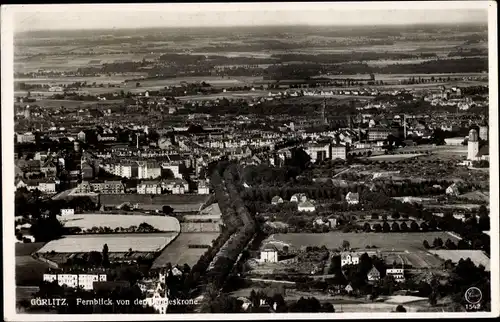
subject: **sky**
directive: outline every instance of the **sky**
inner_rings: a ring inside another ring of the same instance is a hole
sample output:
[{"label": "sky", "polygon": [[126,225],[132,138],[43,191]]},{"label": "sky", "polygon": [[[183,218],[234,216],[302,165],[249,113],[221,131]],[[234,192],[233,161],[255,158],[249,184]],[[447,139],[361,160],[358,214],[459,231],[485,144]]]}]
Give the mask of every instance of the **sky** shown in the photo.
[{"label": "sky", "polygon": [[487,23],[487,2],[467,2],[436,2],[346,3],[238,3],[146,4],[104,5],[100,4],[86,5],[76,5],[12,6],[14,30],[17,32],[39,30],[138,28],[155,27],[196,27],[237,26],[282,25],[389,25],[412,24],[453,23]]}]

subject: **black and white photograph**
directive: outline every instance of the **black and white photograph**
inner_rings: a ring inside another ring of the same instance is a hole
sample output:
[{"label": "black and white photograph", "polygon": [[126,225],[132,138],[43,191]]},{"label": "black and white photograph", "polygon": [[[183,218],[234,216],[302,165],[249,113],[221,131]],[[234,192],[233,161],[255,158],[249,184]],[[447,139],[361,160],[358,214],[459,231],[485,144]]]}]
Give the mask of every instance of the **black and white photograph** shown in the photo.
[{"label": "black and white photograph", "polygon": [[498,113],[497,2],[490,1],[400,2],[297,2],[13,5],[2,7],[2,192],[4,317],[5,321],[213,320],[401,318],[406,317],[499,317]]}]

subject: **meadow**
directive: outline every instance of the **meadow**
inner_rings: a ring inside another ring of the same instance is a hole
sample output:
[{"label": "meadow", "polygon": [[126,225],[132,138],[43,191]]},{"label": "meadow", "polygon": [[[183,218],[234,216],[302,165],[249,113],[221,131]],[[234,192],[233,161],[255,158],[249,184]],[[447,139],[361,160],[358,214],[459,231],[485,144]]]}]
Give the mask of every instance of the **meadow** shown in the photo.
[{"label": "meadow", "polygon": [[363,249],[367,246],[375,246],[381,250],[409,251],[416,250],[425,250],[423,246],[423,241],[426,240],[430,243],[436,238],[440,237],[444,241],[448,238],[457,244],[459,240],[446,232],[425,232],[403,233],[352,233],[330,232],[328,233],[298,233],[276,234],[270,236],[263,244],[288,244],[290,248],[299,248],[307,246],[315,246],[320,247],[324,244],[328,249],[340,248],[344,240],[350,242],[350,248]]},{"label": "meadow", "polygon": [[431,250],[430,252],[436,255],[445,260],[450,260],[456,264],[460,259],[466,260],[465,259],[469,258],[477,265],[483,265],[486,269],[486,271],[490,271],[490,260],[485,254],[485,253],[479,250]]}]

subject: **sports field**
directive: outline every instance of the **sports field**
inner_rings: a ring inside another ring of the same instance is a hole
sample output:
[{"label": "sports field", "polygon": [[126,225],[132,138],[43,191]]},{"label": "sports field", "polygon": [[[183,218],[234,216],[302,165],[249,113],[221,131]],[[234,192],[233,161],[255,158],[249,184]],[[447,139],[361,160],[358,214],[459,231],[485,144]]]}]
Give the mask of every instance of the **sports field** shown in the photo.
[{"label": "sports field", "polygon": [[170,232],[168,233],[157,233],[145,234],[141,233],[125,234],[110,234],[76,235],[66,236],[60,239],[51,241],[39,250],[38,253],[54,252],[59,253],[79,253],[95,251],[101,252],[105,243],[107,244],[110,253],[117,252],[126,252],[130,249],[136,252],[159,252],[175,239],[178,234],[177,232]]},{"label": "sports field", "polygon": [[103,214],[76,214],[69,216],[61,217],[60,221],[64,223],[65,227],[78,227],[82,229],[91,229],[94,227],[107,227],[114,229],[119,227],[124,228],[128,228],[132,226],[138,226],[142,223],[146,223],[161,231],[170,232],[180,232],[180,226],[179,222],[176,218],[168,216],[136,215]]}]

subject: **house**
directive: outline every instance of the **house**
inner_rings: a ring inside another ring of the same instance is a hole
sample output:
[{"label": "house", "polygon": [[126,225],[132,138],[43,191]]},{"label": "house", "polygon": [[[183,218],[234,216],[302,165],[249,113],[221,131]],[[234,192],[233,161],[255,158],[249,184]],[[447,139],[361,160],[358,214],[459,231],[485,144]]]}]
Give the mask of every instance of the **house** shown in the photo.
[{"label": "house", "polygon": [[292,196],[290,200],[292,202],[305,202],[307,200],[307,196],[303,193],[297,193]]},{"label": "house", "polygon": [[316,209],[314,205],[311,201],[305,200],[307,201],[300,202],[298,205],[298,211],[305,212],[314,212]]},{"label": "house", "polygon": [[330,227],[331,228],[335,228],[337,225],[337,218],[329,218],[328,220]]},{"label": "house", "polygon": [[92,188],[89,182],[85,180],[84,180],[77,186],[74,192],[76,194],[88,194],[93,192]]},{"label": "house", "polygon": [[280,204],[284,202],[283,200],[284,199],[279,196],[274,196],[271,201],[271,204],[274,205]]},{"label": "house", "polygon": [[359,193],[357,193],[349,192],[346,196],[346,200],[348,204],[353,205],[359,204]]},{"label": "house", "polygon": [[137,193],[140,194],[160,194],[162,193],[162,189],[161,184],[159,181],[143,181],[137,185]]},{"label": "house", "polygon": [[123,194],[125,189],[123,183],[119,181],[96,181],[90,183],[93,192],[96,192],[104,194]]},{"label": "house", "polygon": [[268,246],[260,252],[260,261],[263,262],[277,263],[278,261],[278,251],[275,247],[269,246]]},{"label": "house", "polygon": [[94,177],[94,168],[91,166],[86,162],[83,162],[81,168],[82,179],[85,180],[93,179]]},{"label": "house", "polygon": [[94,286],[94,282],[102,282],[107,281],[107,274],[49,274],[43,274],[43,281],[50,283],[56,281],[61,286],[67,285],[65,286],[72,288],[82,288],[85,290],[93,290]]},{"label": "house", "polygon": [[61,209],[61,216],[67,216],[74,215],[74,209],[70,208],[71,209]]},{"label": "house", "polygon": [[451,184],[446,190],[446,194],[452,196],[458,196],[460,193],[458,186],[456,183]]},{"label": "house", "polygon": [[396,282],[403,282],[405,281],[404,270],[403,268],[393,268],[391,269],[387,269],[386,271],[386,275],[389,276],[393,276]]},{"label": "house", "polygon": [[52,160],[49,160],[43,164],[40,169],[41,172],[47,177],[52,177],[56,175],[57,173],[57,168],[55,164]]},{"label": "house", "polygon": [[367,277],[368,281],[372,282],[381,280],[380,279],[380,273],[375,267],[371,267],[373,268],[368,272]]},{"label": "house", "polygon": [[359,256],[357,253],[347,252],[342,252],[341,255],[341,267],[347,265],[355,265],[359,264]]},{"label": "house", "polygon": [[351,284],[349,284],[343,289],[349,294],[351,294],[354,290]]},{"label": "house", "polygon": [[185,187],[183,184],[179,183],[175,183],[172,188],[172,194],[184,194],[186,192]]},{"label": "house", "polygon": [[208,183],[206,181],[202,180],[201,179],[198,183],[198,194],[208,194],[210,193]]}]

